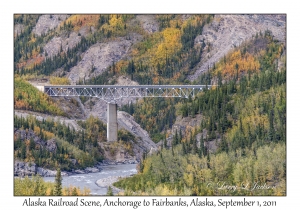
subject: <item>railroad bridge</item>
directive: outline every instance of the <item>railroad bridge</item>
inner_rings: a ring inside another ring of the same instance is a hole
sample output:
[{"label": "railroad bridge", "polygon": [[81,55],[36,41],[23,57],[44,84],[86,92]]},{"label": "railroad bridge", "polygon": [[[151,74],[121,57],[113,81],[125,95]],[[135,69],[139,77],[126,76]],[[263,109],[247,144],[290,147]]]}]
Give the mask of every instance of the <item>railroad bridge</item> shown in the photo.
[{"label": "railroad bridge", "polygon": [[125,98],[161,97],[168,98],[166,97],[180,98],[184,98],[195,97],[196,94],[205,89],[209,89],[213,86],[209,85],[139,85],[135,86],[109,85],[55,85],[51,86],[43,86],[37,87],[48,95],[52,97],[67,96],[80,96],[95,97],[103,100],[107,102],[107,141],[117,141],[117,131],[118,127],[117,118],[117,106],[116,101]]}]

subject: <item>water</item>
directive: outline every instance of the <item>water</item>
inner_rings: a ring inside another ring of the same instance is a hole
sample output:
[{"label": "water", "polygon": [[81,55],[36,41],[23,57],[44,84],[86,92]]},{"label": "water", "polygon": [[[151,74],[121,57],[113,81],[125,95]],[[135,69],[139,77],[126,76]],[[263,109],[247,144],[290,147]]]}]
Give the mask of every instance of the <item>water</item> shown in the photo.
[{"label": "water", "polygon": [[[103,178],[108,178],[112,176],[129,176],[137,173],[136,166],[136,164],[123,164],[121,165],[114,165],[102,166],[103,170],[100,172],[96,173],[82,174],[78,174],[70,176],[64,176],[62,181],[62,185],[67,187],[71,185],[73,186],[80,187],[81,191],[85,187],[90,189],[92,195],[105,195],[107,191],[107,187],[100,187],[96,185],[96,181]],[[45,181],[49,181],[53,182],[55,181],[55,177],[45,177],[43,178]]]}]

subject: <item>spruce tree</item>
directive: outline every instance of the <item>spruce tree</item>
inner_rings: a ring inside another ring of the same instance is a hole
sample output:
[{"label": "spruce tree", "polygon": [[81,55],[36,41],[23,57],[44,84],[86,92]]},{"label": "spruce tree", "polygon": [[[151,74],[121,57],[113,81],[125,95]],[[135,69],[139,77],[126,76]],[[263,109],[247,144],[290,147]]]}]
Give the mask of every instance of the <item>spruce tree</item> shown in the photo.
[{"label": "spruce tree", "polygon": [[59,169],[58,167],[55,179],[54,195],[57,196],[62,196],[62,180],[60,167]]},{"label": "spruce tree", "polygon": [[178,143],[180,143],[182,139],[182,133],[180,128],[179,132],[179,136]]},{"label": "spruce tree", "polygon": [[204,149],[205,151],[204,143],[203,134],[201,135],[200,144],[200,150],[199,155],[201,159],[202,155],[205,156],[205,152]]},{"label": "spruce tree", "polygon": [[186,149],[185,142],[182,142],[181,145],[182,145],[182,149],[183,155],[186,155],[187,154]]},{"label": "spruce tree", "polygon": [[268,140],[272,141],[273,139],[274,141],[274,132],[275,134],[274,125],[274,121],[273,110],[274,109],[270,110],[269,115],[269,127],[268,136]]},{"label": "spruce tree", "polygon": [[167,140],[165,136],[164,143],[164,148],[167,149]]},{"label": "spruce tree", "polygon": [[72,191],[72,196],[78,196],[77,190],[75,186]]},{"label": "spruce tree", "polygon": [[109,196],[113,196],[113,192],[111,186],[109,186],[107,192],[107,194],[105,195]]},{"label": "spruce tree", "polygon": [[210,156],[208,147],[206,147],[207,159],[207,167],[210,168]]},{"label": "spruce tree", "polygon": [[192,150],[193,154],[197,154],[198,153],[197,140],[195,139],[193,139],[193,145],[192,143],[193,147]]},{"label": "spruce tree", "polygon": [[174,140],[173,138],[173,146],[177,145],[179,141],[178,138],[178,134],[176,129]]},{"label": "spruce tree", "polygon": [[219,146],[219,151],[224,151],[228,153],[229,147],[228,149],[228,145],[226,141],[224,136],[222,136]]}]

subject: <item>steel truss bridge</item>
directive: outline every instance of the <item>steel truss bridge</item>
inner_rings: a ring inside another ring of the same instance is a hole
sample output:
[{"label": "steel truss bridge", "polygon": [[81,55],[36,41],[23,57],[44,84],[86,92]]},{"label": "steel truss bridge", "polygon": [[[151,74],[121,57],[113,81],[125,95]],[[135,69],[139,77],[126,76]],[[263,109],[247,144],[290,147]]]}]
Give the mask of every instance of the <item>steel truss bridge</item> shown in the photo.
[{"label": "steel truss bridge", "polygon": [[118,128],[117,113],[117,106],[116,101],[125,98],[132,98],[155,97],[169,97],[184,98],[195,97],[196,94],[205,89],[209,89],[213,86],[209,85],[149,85],[127,86],[105,85],[60,85],[58,86],[47,86],[37,87],[42,91],[50,96],[54,97],[65,96],[80,96],[95,97],[103,100],[107,102],[107,140],[111,142],[118,140],[117,132]]},{"label": "steel truss bridge", "polygon": [[109,103],[114,103],[118,100],[125,98],[132,98],[155,97],[171,97],[184,98],[195,97],[196,94],[205,89],[209,89],[213,86],[209,85],[147,85],[129,86],[107,85],[60,85],[56,86],[44,86],[44,93],[50,96],[80,96],[95,97],[103,100]]}]

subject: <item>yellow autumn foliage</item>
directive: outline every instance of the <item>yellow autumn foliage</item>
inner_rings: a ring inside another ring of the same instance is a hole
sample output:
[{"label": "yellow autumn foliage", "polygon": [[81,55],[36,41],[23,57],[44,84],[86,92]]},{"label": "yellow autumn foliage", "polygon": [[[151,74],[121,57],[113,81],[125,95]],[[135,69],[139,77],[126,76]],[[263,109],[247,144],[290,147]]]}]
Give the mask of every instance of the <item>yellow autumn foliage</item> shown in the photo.
[{"label": "yellow autumn foliage", "polygon": [[74,31],[79,31],[81,27],[86,26],[91,27],[89,26],[93,26],[95,27],[97,25],[100,15],[91,14],[81,15],[83,14],[80,14],[76,15],[72,15],[63,22],[61,23],[61,27],[64,23],[68,23],[70,22],[74,27]]},{"label": "yellow autumn foliage", "polygon": [[70,83],[71,82],[67,79],[69,78],[63,77],[59,77],[51,76],[49,82],[51,83],[49,84],[56,85],[69,85]]},{"label": "yellow autumn foliage", "polygon": [[179,29],[173,28],[167,28],[162,32],[163,38],[162,42],[157,45],[158,46],[154,48],[153,47],[152,52],[154,56],[152,58],[152,63],[153,65],[157,65],[158,63],[163,64],[165,63],[166,57],[170,57],[171,56],[180,50],[182,46],[180,39],[181,37],[181,32]]},{"label": "yellow autumn foliage", "polygon": [[227,77],[231,77],[238,73],[239,74],[245,72],[251,71],[252,72],[258,72],[260,67],[259,61],[252,55],[250,53],[246,52],[243,56],[240,50],[236,50],[231,53],[220,61],[220,62],[216,64],[216,68],[214,71],[214,75],[216,76],[218,72],[221,72],[223,76]]},{"label": "yellow autumn foliage", "polygon": [[124,23],[122,17],[120,15],[112,14],[114,15],[110,15],[109,25],[114,28],[118,29],[119,30],[123,28],[124,27]]},{"label": "yellow autumn foliage", "polygon": [[[49,182],[44,181],[42,177],[38,176],[34,176],[30,178],[27,176],[24,178],[15,178],[14,181],[14,195],[17,196],[53,196],[54,189],[55,187],[55,183]],[[86,196],[90,195],[90,189],[86,188],[85,187],[82,191],[79,187],[76,187],[71,185],[68,187],[63,187],[62,191],[62,195],[65,196],[75,196],[73,195],[82,196]]]}]

